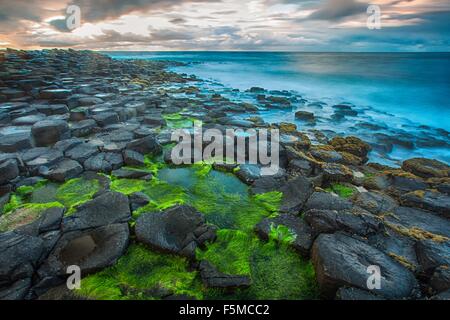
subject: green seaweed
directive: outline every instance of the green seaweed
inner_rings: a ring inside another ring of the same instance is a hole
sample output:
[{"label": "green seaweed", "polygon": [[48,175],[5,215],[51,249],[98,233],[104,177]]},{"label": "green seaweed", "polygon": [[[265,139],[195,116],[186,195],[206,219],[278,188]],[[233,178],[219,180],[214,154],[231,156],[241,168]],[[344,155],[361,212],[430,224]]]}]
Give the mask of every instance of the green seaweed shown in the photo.
[{"label": "green seaweed", "polygon": [[130,195],[134,193],[142,191],[145,188],[147,181],[143,180],[133,179],[118,179],[112,176],[111,180],[110,189],[114,191],[122,193],[126,195]]},{"label": "green seaweed", "polygon": [[287,245],[291,244],[296,240],[297,236],[297,235],[286,226],[282,225],[278,225],[276,226],[272,223],[270,227],[269,236],[269,240],[274,240],[278,243],[286,244]]},{"label": "green seaweed", "polygon": [[58,188],[56,192],[56,200],[63,204],[68,209],[68,213],[74,210],[74,208],[92,199],[95,193],[97,193],[100,189],[100,185],[99,181],[95,179],[90,179],[76,178],[67,181]]},{"label": "green seaweed", "polygon": [[165,296],[166,294],[185,295],[199,299],[203,298],[202,287],[197,277],[197,272],[193,271],[189,271],[188,261],[184,258],[163,254],[153,252],[141,245],[131,245],[126,255],[120,258],[117,264],[98,273],[82,279],[81,284],[81,288],[77,291],[77,295],[88,298],[102,300],[130,300],[153,299],[161,298],[157,292],[164,292]]},{"label": "green seaweed", "polygon": [[196,119],[189,117],[181,115],[179,113],[175,113],[173,114],[169,114],[163,115],[163,117],[166,121],[167,125],[168,128],[173,129],[183,129],[192,128]]},{"label": "green seaweed", "polygon": [[277,243],[272,239],[265,243],[252,234],[233,230],[219,230],[217,237],[217,241],[207,245],[206,251],[197,250],[197,259],[210,261],[220,272],[228,274],[249,276],[252,283],[250,288],[238,291],[231,295],[221,290],[210,290],[206,293],[206,297],[212,299],[290,299],[294,300],[301,299],[314,299],[318,296],[314,270],[311,263],[303,259],[294,251],[284,244]]},{"label": "green seaweed", "polygon": [[341,197],[344,198],[349,198],[353,196],[355,192],[356,191],[352,188],[341,184],[333,184],[331,187],[326,189],[326,191],[335,193]]},{"label": "green seaweed", "polygon": [[29,203],[21,204],[7,213],[0,216],[0,232],[10,231],[22,226],[29,224],[37,220],[45,210],[54,207],[64,207],[61,203],[57,202],[51,202],[49,203]]}]

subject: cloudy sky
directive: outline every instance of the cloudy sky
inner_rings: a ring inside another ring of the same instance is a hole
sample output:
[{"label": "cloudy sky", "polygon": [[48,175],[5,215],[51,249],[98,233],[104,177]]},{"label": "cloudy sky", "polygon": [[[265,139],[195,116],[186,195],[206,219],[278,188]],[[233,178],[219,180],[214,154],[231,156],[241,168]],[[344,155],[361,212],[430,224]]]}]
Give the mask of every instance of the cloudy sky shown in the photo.
[{"label": "cloudy sky", "polygon": [[[104,50],[258,50],[277,51],[450,51],[450,0],[130,0],[0,0],[0,48],[9,47],[28,49],[35,49],[59,47],[66,48]],[[66,22],[66,9],[71,3],[79,6],[81,13],[81,27],[69,31]],[[367,9],[370,4],[378,5],[381,10],[381,30],[371,30],[367,28]]]}]

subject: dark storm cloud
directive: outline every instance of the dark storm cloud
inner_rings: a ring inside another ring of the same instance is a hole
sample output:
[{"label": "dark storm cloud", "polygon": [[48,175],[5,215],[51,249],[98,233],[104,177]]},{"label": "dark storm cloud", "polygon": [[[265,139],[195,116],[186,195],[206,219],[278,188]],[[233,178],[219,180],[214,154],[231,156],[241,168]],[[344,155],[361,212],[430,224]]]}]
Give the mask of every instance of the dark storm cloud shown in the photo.
[{"label": "dark storm cloud", "polygon": [[363,3],[355,0],[328,0],[322,4],[319,8],[311,14],[305,19],[316,20],[323,20],[334,21],[358,14],[362,14],[366,13],[368,5],[367,3]]},{"label": "dark storm cloud", "polygon": [[179,5],[185,3],[197,3],[220,2],[222,0],[130,0],[126,1],[120,0],[76,0],[72,3],[78,5],[81,9],[83,17],[86,21],[93,22],[117,18],[123,15],[135,12],[146,12],[152,10],[163,10],[175,5]]}]

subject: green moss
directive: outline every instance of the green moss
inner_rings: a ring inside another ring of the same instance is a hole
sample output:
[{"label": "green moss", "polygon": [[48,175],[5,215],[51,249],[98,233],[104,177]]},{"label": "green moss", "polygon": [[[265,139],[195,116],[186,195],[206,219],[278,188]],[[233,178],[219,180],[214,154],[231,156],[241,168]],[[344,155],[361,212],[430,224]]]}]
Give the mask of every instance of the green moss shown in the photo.
[{"label": "green moss", "polygon": [[241,290],[229,296],[223,290],[209,290],[206,294],[207,298],[215,299],[313,299],[318,297],[314,269],[311,263],[304,260],[286,245],[277,243],[271,240],[266,243],[262,242],[251,233],[231,230],[219,230],[217,242],[207,245],[207,251],[197,251],[197,259],[202,260],[209,260],[219,271],[229,274],[250,276],[252,283],[249,289]]},{"label": "green moss", "polygon": [[188,263],[186,259],[175,256],[155,253],[140,245],[132,245],[125,256],[121,257],[116,265],[94,275],[84,278],[81,283],[81,289],[77,291],[78,295],[92,299],[107,300],[129,300],[152,299],[160,298],[156,292],[162,290],[170,292],[177,295],[185,295],[201,299],[202,297],[202,288],[197,276],[197,272],[192,272],[188,270]]},{"label": "green moss", "polygon": [[21,204],[15,208],[11,211],[1,216],[0,217],[0,232],[10,231],[22,226],[29,224],[37,220],[45,210],[54,207],[64,207],[61,203],[57,202],[52,202],[50,203],[31,203]]},{"label": "green moss", "polygon": [[333,184],[330,188],[326,189],[326,191],[335,193],[341,197],[344,198],[349,198],[353,196],[355,192],[355,191],[353,188],[349,187],[339,184]]},{"label": "green moss", "polygon": [[57,189],[56,194],[56,200],[61,203],[68,209],[66,215],[69,215],[75,211],[76,207],[92,199],[95,193],[97,193],[100,189],[100,185],[97,179],[92,179],[88,180],[81,178],[78,178],[69,180],[63,184]]},{"label": "green moss", "polygon": [[46,185],[47,180],[42,180],[32,186],[22,186],[16,189],[16,192],[11,195],[9,202],[4,205],[3,209],[3,213],[5,214],[13,211],[24,206],[27,202],[31,202],[33,193]]},{"label": "green moss", "polygon": [[294,232],[293,232],[286,226],[282,225],[278,225],[276,226],[272,223],[270,227],[269,238],[270,240],[274,240],[279,243],[286,244],[291,244],[296,240],[297,236]]},{"label": "green moss", "polygon": [[171,114],[163,115],[163,117],[166,121],[167,125],[168,128],[175,129],[192,128],[196,119],[189,117],[183,116],[177,113],[173,113],[175,114]]},{"label": "green moss", "polygon": [[126,195],[130,195],[136,192],[138,192],[142,191],[145,187],[147,182],[145,180],[129,179],[117,179],[113,177],[112,176],[110,187],[111,190],[122,193]]},{"label": "green moss", "polygon": [[250,257],[258,240],[253,235],[241,231],[221,229],[217,233],[217,240],[213,243],[209,244],[206,251],[197,250],[197,260],[207,260],[213,264],[219,271],[227,274],[238,275],[245,275],[250,276],[251,272],[250,261]]}]

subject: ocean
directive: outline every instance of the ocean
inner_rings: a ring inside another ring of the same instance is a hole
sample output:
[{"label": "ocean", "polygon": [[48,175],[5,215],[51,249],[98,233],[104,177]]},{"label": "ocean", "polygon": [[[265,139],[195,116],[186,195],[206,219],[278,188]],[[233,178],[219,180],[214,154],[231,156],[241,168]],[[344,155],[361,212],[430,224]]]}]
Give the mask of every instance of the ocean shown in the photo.
[{"label": "ocean", "polygon": [[[174,67],[173,71],[182,73],[193,74],[221,88],[239,89],[242,93],[252,87],[260,87],[270,90],[294,92],[309,103],[296,106],[297,110],[313,111],[319,118],[313,129],[332,131],[337,134],[352,134],[371,140],[374,145],[385,143],[386,139],[373,139],[374,135],[392,135],[403,140],[413,140],[414,148],[403,143],[393,144],[393,149],[373,153],[373,158],[387,164],[398,163],[406,158],[417,156],[433,157],[450,163],[449,135],[447,131],[450,127],[450,53],[292,53],[270,52],[108,52],[114,59],[135,59],[168,60],[184,62],[186,66]],[[332,123],[326,120],[330,112],[327,108],[313,109],[317,102],[331,106],[335,104],[346,103],[359,110],[360,117],[339,123]],[[292,110],[262,110],[261,115],[267,122],[295,121]],[[353,125],[360,122],[375,125],[370,131],[367,126],[356,130]]]}]

